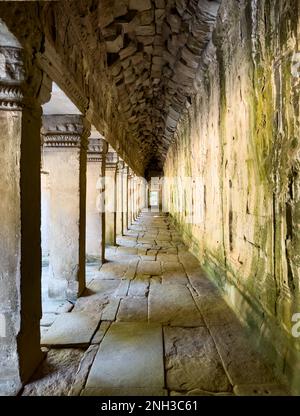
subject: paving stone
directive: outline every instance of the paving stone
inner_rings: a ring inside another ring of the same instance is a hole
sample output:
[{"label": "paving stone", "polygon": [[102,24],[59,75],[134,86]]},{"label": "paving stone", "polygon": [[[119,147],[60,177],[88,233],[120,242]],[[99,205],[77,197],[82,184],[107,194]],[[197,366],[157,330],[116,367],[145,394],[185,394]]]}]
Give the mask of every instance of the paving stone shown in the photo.
[{"label": "paving stone", "polygon": [[122,297],[127,296],[128,291],[130,283],[130,280],[126,279],[122,279],[119,285],[115,291],[114,293],[114,297]]},{"label": "paving stone", "polygon": [[192,271],[196,269],[199,269],[199,262],[194,255],[187,251],[183,251],[185,252],[179,252],[178,254],[179,260],[183,265],[187,273],[189,272],[187,271]]},{"label": "paving stone", "polygon": [[120,302],[120,298],[111,298],[109,301],[109,302],[104,309],[101,316],[101,320],[109,321],[113,321],[116,319],[116,315],[119,307]]},{"label": "paving stone", "polygon": [[125,279],[129,279],[130,280],[135,278],[136,273],[139,262],[139,259],[132,259],[129,264],[126,272],[124,276]]},{"label": "paving stone", "polygon": [[248,335],[239,323],[235,322],[236,323],[225,324],[222,326],[211,326],[210,331],[213,337],[228,374],[233,385],[252,384],[274,383],[274,377],[269,368],[265,365],[260,356],[251,345],[251,342]]},{"label": "paving stone", "polygon": [[179,326],[195,326],[204,325],[204,322],[198,310],[188,289],[182,285],[175,284],[169,285],[152,284],[151,281],[149,296],[149,322],[158,322]]},{"label": "paving stone", "polygon": [[86,388],[102,388],[109,389],[124,388],[128,389],[134,387],[152,389],[154,388],[159,390],[164,388],[164,372],[163,355],[162,328],[158,325],[144,323],[132,323],[118,322],[112,324],[101,344],[92,367],[86,384]]},{"label": "paving stone", "polygon": [[140,261],[137,271],[139,274],[156,275],[161,275],[161,263],[158,261]]},{"label": "paving stone", "polygon": [[198,306],[206,323],[209,327],[214,326],[223,326],[227,323],[228,324],[237,321],[235,314],[220,295],[213,293],[213,294],[206,292],[201,296],[194,296],[194,299]]},{"label": "paving stone", "polygon": [[119,284],[119,280],[104,280],[98,279],[92,281],[89,285],[83,296],[78,299],[76,303],[73,312],[87,312],[97,314],[100,316],[101,313],[108,304],[110,299],[117,288]]},{"label": "paving stone", "polygon": [[39,367],[33,376],[24,388],[22,396],[67,396],[72,386],[75,381],[77,369],[84,354],[84,350],[76,348],[70,349],[52,349],[48,351],[46,358]]},{"label": "paving stone", "polygon": [[117,321],[122,321],[126,322],[135,321],[148,321],[148,303],[147,298],[139,297],[127,297],[123,299],[122,298],[117,316]]},{"label": "paving stone", "polygon": [[150,276],[144,275],[137,275],[135,279],[131,281],[128,293],[129,296],[140,296],[144,297],[148,295],[150,282],[149,281]]},{"label": "paving stone", "polygon": [[272,384],[268,383],[270,384],[250,384],[240,385],[234,386],[234,393],[238,396],[288,396],[291,394],[290,393],[286,387],[281,385],[276,384]]},{"label": "paving stone", "polygon": [[85,388],[81,394],[83,396],[122,396],[167,396],[168,392],[162,388],[144,387],[146,388],[127,387],[122,388]]},{"label": "paving stone", "polygon": [[89,283],[88,288],[89,294],[96,294],[101,295],[110,294],[114,292],[120,283],[121,282],[117,279],[111,280],[102,280],[94,279],[93,281]]},{"label": "paving stone", "polygon": [[156,261],[156,256],[145,255],[141,255],[143,256],[140,256],[140,260],[143,261]]},{"label": "paving stone", "polygon": [[158,253],[157,258],[157,260],[159,260],[163,262],[178,262],[178,258],[177,254],[164,254]]},{"label": "paving stone", "polygon": [[79,396],[85,385],[87,378],[89,372],[99,347],[98,345],[91,345],[84,354],[80,362],[79,366],[75,375],[75,379],[73,384],[71,388],[68,393],[68,396]]},{"label": "paving stone", "polygon": [[149,249],[147,252],[147,256],[156,256],[158,252],[158,250],[153,249]]},{"label": "paving stone", "polygon": [[152,238],[152,241],[151,239],[143,238],[139,238],[138,241],[139,244],[145,244],[153,246],[151,245],[155,244],[155,242]]},{"label": "paving stone", "polygon": [[189,391],[194,389],[198,389],[210,392],[231,392],[232,387],[227,377],[212,338],[206,327],[190,328],[164,327],[164,333],[167,375],[166,377],[168,389],[178,391]]},{"label": "paving stone", "polygon": [[102,321],[99,328],[98,329],[92,339],[91,343],[94,344],[100,344],[111,324],[111,321]]},{"label": "paving stone", "polygon": [[74,305],[71,303],[67,301],[58,301],[50,299],[45,299],[42,304],[42,307],[43,313],[53,313],[57,314],[64,313],[68,312],[73,309]]},{"label": "paving stone", "polygon": [[134,247],[118,247],[116,251],[116,255],[118,256],[129,255],[137,255],[137,249]]},{"label": "paving stone", "polygon": [[179,391],[172,391],[170,392],[170,396],[234,396],[234,394],[229,392],[223,392],[215,393],[209,392],[199,389],[194,389],[187,392]]},{"label": "paving stone", "polygon": [[108,262],[103,264],[100,270],[100,275],[105,279],[115,279],[122,278],[127,269],[127,265],[122,263],[114,262]]},{"label": "paving stone", "polygon": [[162,262],[162,266],[163,272],[175,271],[180,272],[182,272],[184,275],[185,273],[183,266],[177,261],[171,261],[173,262],[168,261],[164,261]]},{"label": "paving stone", "polygon": [[165,284],[173,284],[188,285],[189,282],[185,274],[185,273],[174,271],[170,271],[168,272],[164,272],[162,276],[162,283]]},{"label": "paving stone", "polygon": [[60,314],[41,340],[41,345],[56,345],[54,346],[83,345],[88,344],[96,330],[100,320],[99,316],[90,313],[82,312],[72,312],[70,313]]},{"label": "paving stone", "polygon": [[138,248],[138,256],[143,257],[141,256],[146,256],[147,254],[147,249],[145,248]]},{"label": "paving stone", "polygon": [[40,322],[40,325],[43,326],[48,327],[53,324],[58,315],[53,313],[44,313]]}]

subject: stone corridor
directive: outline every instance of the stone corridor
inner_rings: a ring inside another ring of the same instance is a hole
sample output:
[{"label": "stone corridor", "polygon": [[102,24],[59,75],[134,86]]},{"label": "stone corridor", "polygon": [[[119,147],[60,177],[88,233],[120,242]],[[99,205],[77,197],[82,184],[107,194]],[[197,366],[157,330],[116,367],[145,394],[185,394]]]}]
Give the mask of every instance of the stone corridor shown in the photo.
[{"label": "stone corridor", "polygon": [[300,396],[300,0],[112,0],[0,1],[0,396],[65,395],[69,396],[108,395],[208,395],[218,396],[260,395]]},{"label": "stone corridor", "polygon": [[125,235],[117,238],[118,247],[107,248],[107,262],[100,267],[96,264],[89,264],[87,268],[88,283],[86,291],[74,306],[67,302],[46,301],[42,321],[42,342],[45,360],[33,378],[24,388],[23,395],[93,395],[101,396],[132,395],[285,395],[289,392],[277,382],[272,372],[253,347],[249,335],[224,301],[217,289],[202,272],[198,261],[188,250],[166,214],[144,210]]}]

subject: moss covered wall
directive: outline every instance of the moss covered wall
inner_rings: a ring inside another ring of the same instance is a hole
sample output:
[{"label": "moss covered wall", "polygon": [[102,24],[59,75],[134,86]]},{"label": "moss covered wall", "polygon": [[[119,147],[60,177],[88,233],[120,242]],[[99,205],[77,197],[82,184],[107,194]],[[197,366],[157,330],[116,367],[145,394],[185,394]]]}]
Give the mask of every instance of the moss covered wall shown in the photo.
[{"label": "moss covered wall", "polygon": [[203,65],[199,69],[195,86],[197,92],[178,126],[174,143],[170,147],[164,167],[166,180],[165,193],[166,208],[182,230],[186,241],[202,263],[209,275],[219,286],[239,316],[254,332],[256,342],[275,367],[279,375],[286,377],[295,392],[300,392],[300,339],[291,335],[293,313],[300,313],[300,126],[299,109],[300,69],[300,6],[298,0],[226,0],[221,7],[213,37],[203,57]]}]

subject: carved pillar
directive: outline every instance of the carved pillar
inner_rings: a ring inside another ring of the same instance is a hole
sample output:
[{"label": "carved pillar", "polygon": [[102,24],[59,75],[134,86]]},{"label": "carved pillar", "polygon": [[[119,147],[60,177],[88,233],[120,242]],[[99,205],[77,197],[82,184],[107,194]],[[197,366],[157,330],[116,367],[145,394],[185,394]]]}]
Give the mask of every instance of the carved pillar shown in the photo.
[{"label": "carved pillar", "polygon": [[86,217],[86,177],[87,139],[91,128],[81,115],[58,115],[56,116],[44,116],[42,133],[44,141],[44,160],[45,168],[49,172],[50,190],[50,220],[49,243],[49,297],[60,299],[76,300],[85,288],[85,239]]},{"label": "carved pillar", "polygon": [[133,220],[134,222],[137,218],[137,210],[138,192],[137,185],[138,177],[135,175],[134,174],[133,181]]},{"label": "carved pillar", "polygon": [[123,180],[123,235],[127,229],[128,231],[128,190],[129,192],[128,185],[128,166],[125,166],[123,170],[123,176],[122,174]]},{"label": "carved pillar", "polygon": [[133,173],[131,169],[129,167],[128,172],[128,212],[127,216],[128,220],[128,227],[129,229],[133,221]]},{"label": "carved pillar", "polygon": [[116,214],[116,234],[119,235],[123,235],[124,230],[123,213],[123,191],[124,193],[123,186],[123,175],[124,163],[123,161],[119,161],[117,165],[116,180],[116,192],[117,198],[116,203],[117,207]]},{"label": "carved pillar", "polygon": [[[41,215],[40,198],[40,173],[41,151],[40,131],[41,125],[41,104],[50,98],[51,84],[49,80],[39,69],[30,66],[31,58],[27,60],[18,42],[8,31],[5,25],[0,23],[0,165],[0,322],[0,395],[15,395],[26,380],[30,377],[42,358],[40,347],[41,289],[41,256],[40,219]],[[28,82],[34,78],[35,84]]]},{"label": "carved pillar", "polygon": [[87,159],[87,186],[86,209],[86,252],[87,258],[98,258],[102,264],[105,259],[105,210],[104,206],[105,178],[105,164],[106,154],[108,150],[108,144],[104,139],[98,138],[90,138],[89,141]]},{"label": "carved pillar", "polygon": [[105,203],[106,225],[106,245],[116,245],[116,206],[117,202],[116,187],[116,174],[117,170],[118,158],[117,153],[112,151],[107,153],[106,164],[105,187],[106,187],[105,194]]}]

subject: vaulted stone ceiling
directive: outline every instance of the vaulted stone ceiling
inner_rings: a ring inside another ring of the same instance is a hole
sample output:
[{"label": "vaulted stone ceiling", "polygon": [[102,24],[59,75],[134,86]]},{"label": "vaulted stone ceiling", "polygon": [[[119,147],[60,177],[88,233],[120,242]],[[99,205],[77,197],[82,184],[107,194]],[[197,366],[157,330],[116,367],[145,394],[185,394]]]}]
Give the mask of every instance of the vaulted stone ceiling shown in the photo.
[{"label": "vaulted stone ceiling", "polygon": [[100,28],[101,42],[105,43],[107,55],[107,66],[117,88],[119,101],[119,110],[127,116],[131,135],[139,142],[145,167],[161,168],[178,121],[185,107],[189,104],[190,96],[193,91],[193,83],[197,69],[201,60],[202,53],[211,37],[212,30],[219,6],[219,1],[199,0],[102,0],[100,7],[97,22]]},{"label": "vaulted stone ceiling", "polygon": [[221,0],[78,0],[74,1],[60,0],[61,1],[15,2],[0,2],[1,16],[22,43],[26,50],[32,51],[38,64],[59,86],[105,137],[131,167],[140,174],[148,170],[161,170],[179,118],[190,102],[197,70],[202,60],[202,55],[211,37]]}]

